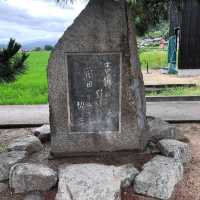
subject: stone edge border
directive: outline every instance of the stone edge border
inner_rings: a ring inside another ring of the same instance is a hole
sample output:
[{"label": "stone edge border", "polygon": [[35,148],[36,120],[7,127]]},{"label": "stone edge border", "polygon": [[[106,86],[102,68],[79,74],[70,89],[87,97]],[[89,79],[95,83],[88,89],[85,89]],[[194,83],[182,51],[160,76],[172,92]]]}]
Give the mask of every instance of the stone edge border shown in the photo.
[{"label": "stone edge border", "polygon": [[156,102],[171,101],[200,101],[200,96],[168,96],[170,97],[166,96],[146,96],[146,101],[149,102]]}]

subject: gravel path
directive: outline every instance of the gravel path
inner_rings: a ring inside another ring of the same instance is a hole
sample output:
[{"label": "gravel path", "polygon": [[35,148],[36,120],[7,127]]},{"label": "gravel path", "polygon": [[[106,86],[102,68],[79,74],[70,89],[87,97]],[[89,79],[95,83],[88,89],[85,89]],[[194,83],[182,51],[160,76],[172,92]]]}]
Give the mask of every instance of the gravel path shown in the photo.
[{"label": "gravel path", "polygon": [[147,85],[167,84],[196,84],[200,85],[200,76],[186,77],[179,77],[176,75],[161,74],[160,71],[161,70],[150,70],[150,73],[148,74],[144,71],[143,70],[144,83]]},{"label": "gravel path", "polygon": [[182,131],[189,139],[191,141],[193,153],[193,158],[191,163],[186,167],[186,171],[184,179],[180,185],[179,185],[175,200],[200,200],[200,124],[181,124],[177,125]]}]

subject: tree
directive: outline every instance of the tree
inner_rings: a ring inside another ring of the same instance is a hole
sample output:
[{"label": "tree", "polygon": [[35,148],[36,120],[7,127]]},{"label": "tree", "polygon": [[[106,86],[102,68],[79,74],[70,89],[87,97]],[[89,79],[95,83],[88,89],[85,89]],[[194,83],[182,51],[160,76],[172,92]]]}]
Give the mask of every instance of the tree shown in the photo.
[{"label": "tree", "polygon": [[8,42],[7,48],[2,48],[4,49],[0,50],[0,82],[10,82],[15,80],[17,76],[25,72],[27,66],[25,63],[26,59],[27,61],[28,56],[27,54],[23,52],[19,52],[21,45],[17,43],[16,43],[14,39],[10,39],[9,44]]},{"label": "tree", "polygon": [[149,1],[145,0],[139,0],[141,1],[137,1],[133,4],[132,5],[132,9],[134,16],[133,21],[135,22],[136,30],[138,35],[144,35],[144,34],[148,29],[150,26],[154,26],[164,20],[167,20],[168,18],[168,4],[169,4],[168,0],[161,0],[163,1],[157,0],[153,0]]},{"label": "tree", "polygon": [[41,51],[43,49],[41,47],[37,47],[33,50],[36,51]]},{"label": "tree", "polygon": [[[168,18],[168,11],[170,0],[131,0],[127,0],[132,11],[134,17],[133,17],[132,21],[135,22],[136,30],[138,35],[144,35],[144,33],[148,30],[149,26],[154,26],[162,20],[167,20]],[[57,2],[72,3],[78,0],[56,0]],[[181,0],[171,0],[171,1],[175,2]]]},{"label": "tree", "polygon": [[44,50],[49,51],[53,50],[53,46],[49,45],[45,45]]}]

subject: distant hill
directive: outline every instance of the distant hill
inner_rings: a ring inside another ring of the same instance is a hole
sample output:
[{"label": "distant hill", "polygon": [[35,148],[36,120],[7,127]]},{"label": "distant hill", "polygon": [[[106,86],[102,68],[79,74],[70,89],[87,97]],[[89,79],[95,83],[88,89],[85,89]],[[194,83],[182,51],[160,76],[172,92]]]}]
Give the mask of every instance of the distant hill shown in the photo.
[{"label": "distant hill", "polygon": [[[22,44],[22,49],[25,50],[32,50],[36,48],[37,47],[44,48],[45,45],[48,45],[55,46],[55,45],[57,42],[57,40],[37,40],[39,41],[26,42]],[[0,44],[0,49],[2,49],[2,48],[7,46],[7,44]]]},{"label": "distant hill", "polygon": [[51,40],[53,41],[47,40],[41,41],[41,40],[39,41],[35,41],[27,43],[25,43],[22,45],[22,49],[25,50],[32,50],[36,48],[37,47],[44,48],[45,45],[48,45],[55,46],[55,45],[57,42],[57,40]]},{"label": "distant hill", "polygon": [[6,46],[4,44],[0,44],[0,49],[4,48]]}]

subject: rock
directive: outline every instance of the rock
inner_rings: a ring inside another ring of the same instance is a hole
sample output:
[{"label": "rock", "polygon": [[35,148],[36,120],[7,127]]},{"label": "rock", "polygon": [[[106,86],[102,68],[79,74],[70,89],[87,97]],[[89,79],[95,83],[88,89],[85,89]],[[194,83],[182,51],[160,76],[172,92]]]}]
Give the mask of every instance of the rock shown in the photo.
[{"label": "rock", "polygon": [[183,166],[181,162],[175,160],[175,159],[162,156],[157,156],[143,166],[143,169],[141,173],[135,178],[134,189],[136,193],[141,194],[148,196],[153,197],[160,199],[169,199],[171,196],[174,190],[175,186],[183,177]]},{"label": "rock", "polygon": [[57,173],[53,170],[47,166],[41,164],[37,164],[21,163],[22,164],[17,164],[12,167],[10,171],[10,181],[9,179],[10,188],[16,193],[25,193],[35,191],[47,191],[53,187],[57,182]]},{"label": "rock", "polygon": [[[50,119],[52,132],[51,137],[51,154],[55,157],[60,157],[76,155],[92,155],[101,152],[111,152],[123,150],[136,150],[141,149],[141,136],[144,130],[147,126],[145,111],[144,83],[143,85],[142,74],[139,65],[135,65],[135,70],[131,71],[130,64],[133,61],[130,58],[133,51],[129,49],[128,33],[127,28],[129,24],[127,16],[127,6],[125,0],[116,1],[112,0],[90,0],[85,8],[66,31],[56,45],[49,59],[48,67],[49,103]],[[136,48],[136,42],[132,42],[131,47]],[[130,77],[133,77],[130,82]]]},{"label": "rock", "polygon": [[8,146],[8,151],[16,150],[19,151],[27,151],[29,155],[30,154],[35,153],[35,152],[39,152],[43,147],[40,141],[37,137],[33,136],[29,135],[31,136],[26,136],[18,138],[11,142]]},{"label": "rock", "polygon": [[149,128],[148,135],[146,132],[144,136],[143,135],[144,146],[148,147],[149,146],[147,145],[152,146],[151,144],[157,144],[159,140],[166,139],[184,139],[184,136],[181,135],[179,130],[177,129],[175,125],[172,125],[158,118],[150,117],[148,117],[148,122]]},{"label": "rock", "polygon": [[0,155],[0,181],[8,180],[9,176],[9,171],[12,166],[19,162],[23,161],[26,157],[26,152],[24,151],[13,151],[9,152],[5,152],[1,154]]},{"label": "rock", "polygon": [[41,194],[40,192],[32,192],[34,193],[29,193],[25,196],[24,200],[43,200],[44,199]]},{"label": "rock", "polygon": [[164,139],[160,141],[159,141],[158,145],[160,150],[162,154],[166,156],[175,158],[177,160],[181,161],[183,163],[187,163],[191,161],[192,157],[192,153],[191,146],[189,144],[181,142],[176,140],[168,139]]},{"label": "rock", "polygon": [[4,192],[8,190],[8,185],[4,183],[0,183],[0,193]]},{"label": "rock", "polygon": [[40,127],[35,129],[34,131],[34,135],[40,139],[40,141],[45,142],[50,140],[50,125],[46,124]]},{"label": "rock", "polygon": [[126,165],[119,167],[102,165],[98,164],[79,164],[75,165],[63,166],[59,168],[59,181],[58,192],[56,196],[56,200],[69,200],[73,199],[80,200],[114,200],[118,199],[120,192],[121,185],[125,186],[125,182],[129,184],[133,182],[135,177],[138,173],[138,170],[131,165]]}]

